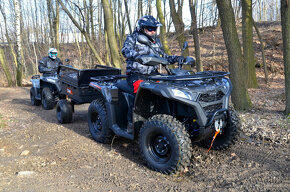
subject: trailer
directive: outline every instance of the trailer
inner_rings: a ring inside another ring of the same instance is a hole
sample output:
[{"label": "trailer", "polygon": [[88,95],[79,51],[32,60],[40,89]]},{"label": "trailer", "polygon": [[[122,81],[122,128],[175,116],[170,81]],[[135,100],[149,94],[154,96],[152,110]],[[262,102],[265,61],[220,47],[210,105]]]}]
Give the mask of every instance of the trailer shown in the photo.
[{"label": "trailer", "polygon": [[60,124],[67,123],[73,122],[72,120],[74,109],[74,105],[78,105],[92,102],[100,97],[100,93],[91,87],[89,86],[92,77],[101,77],[105,78],[112,75],[117,75],[117,76],[121,74],[121,70],[116,68],[99,65],[96,65],[94,69],[79,69],[68,66],[60,66],[58,74],[60,84],[61,88],[61,93],[66,96],[65,99],[60,99],[57,104],[56,111],[57,118]]}]

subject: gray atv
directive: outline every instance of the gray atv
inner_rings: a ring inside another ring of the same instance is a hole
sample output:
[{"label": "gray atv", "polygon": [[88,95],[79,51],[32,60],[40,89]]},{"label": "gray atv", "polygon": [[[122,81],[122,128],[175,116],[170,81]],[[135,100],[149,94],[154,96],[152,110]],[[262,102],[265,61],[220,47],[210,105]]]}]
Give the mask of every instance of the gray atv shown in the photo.
[{"label": "gray atv", "polygon": [[[162,74],[150,76],[141,83],[135,96],[133,92],[125,80],[121,80],[125,76],[112,75],[92,78],[90,86],[101,95],[90,104],[88,111],[88,124],[92,136],[97,142],[104,143],[110,143],[114,135],[124,137],[132,140],[138,139],[141,154],[149,167],[154,170],[167,174],[182,172],[189,166],[192,154],[192,145],[196,144],[208,148],[212,145],[212,148],[216,150],[224,150],[234,144],[236,139],[237,133],[240,123],[235,111],[229,107],[229,100],[232,89],[232,85],[230,81],[227,77],[230,73],[215,71],[210,71],[195,73],[182,69],[182,65],[190,65],[194,64],[194,59],[189,57],[178,63],[178,68],[174,69],[168,69],[169,63],[163,58],[157,56],[147,55],[136,58],[141,64],[154,66],[160,64],[166,68],[168,74],[164,75]],[[127,131],[127,112],[133,102],[133,120],[134,128],[132,133]],[[138,42],[147,44],[146,37],[138,37]],[[213,136],[218,133],[215,139],[212,144]],[[186,43],[184,49],[188,46]]]},{"label": "gray atv", "polygon": [[[65,95],[61,93],[61,87],[58,76],[59,76],[60,68],[59,68],[56,74],[46,74],[41,76],[39,75],[35,75],[31,77],[32,86],[30,90],[30,96],[31,104],[37,106],[42,105],[43,109],[48,110],[53,109],[56,104],[58,100],[66,98],[65,97]],[[67,64],[69,61],[67,58],[66,60]]]}]

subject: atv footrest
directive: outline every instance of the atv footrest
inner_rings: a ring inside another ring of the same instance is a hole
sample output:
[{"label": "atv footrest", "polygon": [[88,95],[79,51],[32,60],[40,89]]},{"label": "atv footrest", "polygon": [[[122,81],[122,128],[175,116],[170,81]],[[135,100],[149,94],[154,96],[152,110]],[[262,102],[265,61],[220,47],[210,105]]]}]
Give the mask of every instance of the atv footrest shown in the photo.
[{"label": "atv footrest", "polygon": [[127,132],[127,131],[120,128],[117,124],[113,124],[112,129],[115,134],[122,137],[132,140],[134,139],[134,133],[131,134]]}]

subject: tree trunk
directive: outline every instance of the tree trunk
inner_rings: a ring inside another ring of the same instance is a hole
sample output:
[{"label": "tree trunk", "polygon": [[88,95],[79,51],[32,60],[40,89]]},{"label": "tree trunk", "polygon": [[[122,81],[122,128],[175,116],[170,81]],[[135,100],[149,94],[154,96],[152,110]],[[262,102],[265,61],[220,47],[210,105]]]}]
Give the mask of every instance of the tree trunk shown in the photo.
[{"label": "tree trunk", "polygon": [[160,34],[161,40],[164,50],[166,54],[171,55],[170,48],[169,50],[168,42],[166,34],[166,28],[164,16],[162,11],[161,0],[156,0],[156,5],[158,17],[160,22],[161,22],[162,26],[160,28]]},{"label": "tree trunk", "polygon": [[99,63],[99,64],[104,65],[105,65],[105,64],[100,57],[92,43],[89,37],[89,36],[88,32],[81,28],[81,27],[71,14],[65,6],[61,0],[58,0],[58,1],[62,7],[63,9],[74,24],[80,31],[84,36],[88,45],[92,51],[95,57]]},{"label": "tree trunk", "polygon": [[106,57],[105,55],[106,60],[105,58],[106,64],[107,66],[111,66],[110,55],[110,51],[109,47],[108,38],[107,31],[105,31],[105,43]]},{"label": "tree trunk", "polygon": [[[184,24],[181,17],[177,13],[181,11],[179,10],[176,11],[175,7],[175,3],[174,0],[169,0],[170,10],[171,15],[175,28],[176,34],[178,35],[177,37],[179,44],[179,45],[182,50],[183,44],[185,41],[184,28]],[[188,56],[189,55],[189,51],[187,48],[184,53],[184,56]]]},{"label": "tree trunk", "polygon": [[243,59],[240,42],[239,41],[236,27],[235,22],[235,18],[232,6],[231,1],[225,0],[218,0],[217,3],[221,20],[221,25],[228,55],[229,68],[230,72],[230,78],[232,82],[233,86],[233,90],[231,98],[235,108],[238,110],[245,110],[250,108],[251,102],[246,88],[243,65]]},{"label": "tree trunk", "polygon": [[15,68],[17,68],[17,57],[15,52],[14,47],[9,36],[8,28],[7,24],[7,20],[6,15],[0,3],[0,11],[2,14],[4,20],[5,36],[11,51],[13,57],[14,63]]},{"label": "tree trunk", "polygon": [[143,9],[142,0],[138,0],[138,19],[142,17],[143,15]]},{"label": "tree trunk", "polygon": [[242,27],[243,47],[243,53],[244,65],[246,81],[246,84],[248,88],[257,88],[258,84],[256,76],[255,63],[254,56],[253,39],[253,35],[252,8],[252,0],[242,0]]},{"label": "tree trunk", "polygon": [[190,11],[191,15],[191,25],[192,33],[194,41],[195,53],[196,61],[196,65],[197,71],[203,71],[203,67],[201,59],[200,47],[199,36],[198,32],[197,27],[196,15],[195,8],[197,1],[195,0],[195,2],[193,5],[193,0],[189,0]]},{"label": "tree trunk", "polygon": [[16,72],[17,70],[16,77],[17,86],[22,86],[22,78],[23,72],[22,65],[21,48],[22,50],[21,43],[21,27],[20,16],[21,12],[20,11],[20,7],[19,0],[14,0],[15,14],[15,23],[16,39],[16,43],[17,53],[16,51],[17,59],[17,67]]},{"label": "tree trunk", "polygon": [[[99,2],[98,11],[98,41],[100,42],[102,42],[102,35],[103,37],[102,32],[102,17],[103,19],[102,14],[102,6],[101,2]],[[102,43],[100,43],[99,48],[100,46],[100,49],[104,48],[102,47]]]},{"label": "tree trunk", "polygon": [[268,83],[268,72],[265,56],[264,47],[264,43],[262,39],[262,37],[260,33],[258,28],[255,23],[253,19],[253,25],[255,29],[259,39],[260,40],[261,48],[262,55],[263,65],[265,76],[265,80],[267,85]]},{"label": "tree trunk", "polygon": [[104,11],[105,25],[105,30],[107,31],[108,35],[108,40],[110,48],[111,57],[113,66],[118,67],[116,68],[121,68],[121,63],[120,54],[116,38],[114,31],[113,22],[112,11],[109,5],[109,4],[108,0],[102,0],[102,3]]},{"label": "tree trunk", "polygon": [[10,88],[13,84],[11,73],[6,61],[4,51],[0,46],[0,62],[2,66],[4,72],[7,80],[8,85]]},{"label": "tree trunk", "polygon": [[131,35],[132,31],[130,20],[128,7],[128,3],[126,2],[129,0],[124,0],[125,8],[127,19],[129,30]]},{"label": "tree trunk", "polygon": [[[152,0],[148,0],[148,15],[152,15]],[[160,4],[161,6],[161,1]],[[157,5],[157,2],[156,3]]]},{"label": "tree trunk", "polygon": [[59,51],[59,26],[60,19],[59,16],[59,4],[58,2],[54,2],[56,3],[56,9],[54,21],[53,23],[54,27],[53,30],[54,28],[54,47]]},{"label": "tree trunk", "polygon": [[290,19],[289,21],[290,16],[290,12],[289,8],[290,4],[288,0],[281,0],[281,21],[282,29],[283,49],[284,64],[285,82],[285,89],[286,103],[285,114],[288,115],[290,114]]},{"label": "tree trunk", "polygon": [[[50,39],[51,43],[55,42],[54,39],[53,34],[54,36],[53,29],[53,22],[52,9],[52,5],[51,0],[47,0],[47,7],[48,11],[47,9],[48,14],[49,28]],[[38,33],[36,33],[37,37],[36,39],[38,39]],[[35,6],[37,5],[36,2],[36,0],[35,1]],[[36,27],[38,26],[36,23]],[[36,12],[35,14],[37,14]],[[49,43],[50,45],[50,42]]]},{"label": "tree trunk", "polygon": [[96,39],[94,38],[96,38],[95,34],[94,23],[93,6],[93,0],[89,0],[89,5],[90,19],[91,33],[91,38],[94,43]]}]

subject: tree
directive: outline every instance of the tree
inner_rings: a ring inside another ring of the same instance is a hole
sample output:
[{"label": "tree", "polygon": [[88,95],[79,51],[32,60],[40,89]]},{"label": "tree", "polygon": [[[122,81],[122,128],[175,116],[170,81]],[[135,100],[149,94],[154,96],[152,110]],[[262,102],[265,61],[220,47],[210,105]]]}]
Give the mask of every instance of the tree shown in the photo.
[{"label": "tree", "polygon": [[[184,28],[184,24],[182,18],[182,4],[178,4],[178,10],[176,10],[175,5],[175,4],[174,0],[169,0],[170,10],[171,15],[175,28],[176,34],[178,35],[177,37],[179,44],[179,45],[182,50],[183,44],[185,41]],[[187,48],[184,53],[184,56],[188,56],[189,55],[189,51]]]},{"label": "tree", "polygon": [[259,39],[261,48],[262,56],[263,65],[265,76],[265,81],[267,85],[268,83],[268,71],[265,57],[264,44],[262,37],[258,28],[256,24],[255,23],[254,19],[253,21],[253,25],[255,29]]},{"label": "tree", "polygon": [[242,27],[243,47],[244,68],[245,69],[246,83],[248,88],[257,88],[258,84],[256,76],[255,63],[254,57],[253,38],[253,32],[252,7],[252,0],[242,0]]},{"label": "tree", "polygon": [[197,0],[193,3],[193,0],[189,0],[190,11],[191,15],[191,28],[194,41],[195,53],[196,61],[196,65],[197,71],[203,71],[203,65],[202,65],[200,49],[199,35],[197,27],[196,14],[195,7],[197,3]]},{"label": "tree", "polygon": [[142,1],[143,0],[138,0],[138,18],[141,18],[143,15],[143,5],[141,4],[143,4]]},{"label": "tree", "polygon": [[8,84],[9,87],[13,85],[12,76],[6,61],[4,52],[2,48],[0,46],[0,64],[1,64],[7,80]]},{"label": "tree", "polygon": [[121,68],[121,63],[120,54],[114,30],[112,10],[110,7],[108,0],[102,0],[103,9],[104,11],[105,25],[105,29],[107,32],[108,36],[108,40],[110,48],[111,58],[113,66],[118,67],[116,68]]},{"label": "tree", "polygon": [[282,29],[283,49],[284,64],[285,82],[285,88],[286,102],[286,106],[285,111],[286,115],[289,115],[290,113],[290,22],[289,17],[290,19],[289,1],[287,0],[281,0],[281,21]]},{"label": "tree", "polygon": [[60,47],[59,46],[59,25],[60,21],[59,14],[59,4],[56,0],[55,5],[56,3],[56,9],[55,16],[53,21],[54,37],[54,46],[58,51]]},{"label": "tree", "polygon": [[243,59],[240,42],[239,41],[236,27],[235,22],[235,18],[232,6],[231,1],[225,0],[218,0],[217,3],[221,20],[221,25],[222,29],[228,56],[229,67],[230,73],[230,78],[232,82],[233,86],[233,90],[231,98],[235,108],[238,110],[245,110],[250,108],[251,102],[247,91],[246,86],[244,75],[245,74],[243,64]]},{"label": "tree", "polygon": [[22,64],[22,58],[21,49],[22,51],[21,42],[21,24],[20,17],[21,19],[20,13],[21,15],[20,8],[19,0],[14,0],[15,14],[15,22],[16,40],[16,44],[17,52],[16,50],[17,60],[17,67],[16,72],[17,70],[16,76],[16,80],[17,86],[22,86],[22,77],[23,73]]},{"label": "tree", "polygon": [[163,45],[164,50],[166,54],[171,55],[171,54],[168,44],[166,33],[166,29],[165,20],[164,16],[162,12],[161,0],[156,0],[156,5],[158,17],[162,25],[160,28],[160,31],[161,41]]},{"label": "tree", "polygon": [[2,14],[4,20],[5,36],[11,51],[11,55],[12,54],[15,66],[17,67],[17,58],[14,48],[13,43],[12,43],[10,38],[9,35],[7,23],[7,20],[5,12],[1,4],[0,5],[0,11]]},{"label": "tree", "polygon": [[129,0],[124,0],[126,14],[128,25],[130,33],[131,35],[132,31],[130,20],[128,7],[128,3],[126,2]]}]

